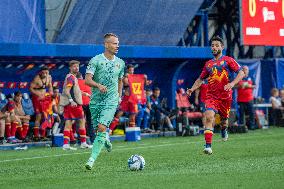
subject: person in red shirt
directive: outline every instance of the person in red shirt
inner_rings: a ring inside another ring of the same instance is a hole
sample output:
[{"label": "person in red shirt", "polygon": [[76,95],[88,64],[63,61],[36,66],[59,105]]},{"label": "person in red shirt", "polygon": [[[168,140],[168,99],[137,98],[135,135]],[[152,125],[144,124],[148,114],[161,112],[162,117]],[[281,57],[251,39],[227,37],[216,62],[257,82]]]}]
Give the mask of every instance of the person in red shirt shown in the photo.
[{"label": "person in red shirt", "polygon": [[63,88],[63,92],[60,98],[60,104],[65,104],[64,108],[64,112],[63,115],[65,120],[64,135],[64,141],[63,150],[76,150],[76,148],[71,147],[70,144],[70,134],[72,128],[72,124],[74,120],[75,121],[78,122],[79,126],[79,132],[81,144],[80,148],[92,148],[86,142],[86,132],[85,125],[84,114],[82,106],[83,102],[82,101],[82,93],[79,87],[78,80],[76,76],[79,71],[79,66],[80,62],[75,60],[71,60],[69,63],[69,68],[70,72],[66,75],[64,82]]},{"label": "person in red shirt", "polygon": [[85,116],[86,124],[87,136],[90,137],[90,140],[92,144],[94,140],[94,130],[92,125],[91,114],[89,107],[91,92],[91,87],[85,84],[85,81],[81,73],[79,72],[78,71],[77,76],[79,87],[82,93],[82,100],[83,104],[82,105]]},{"label": "person in red shirt", "polygon": [[243,70],[245,74],[245,77],[238,83],[237,88],[238,88],[237,91],[238,95],[237,100],[239,108],[239,112],[240,118],[239,123],[244,126],[245,112],[248,112],[249,118],[249,122],[248,129],[252,129],[251,130],[255,129],[255,118],[253,108],[253,99],[254,99],[253,95],[253,91],[255,87],[255,86],[252,80],[249,76],[249,70],[247,66],[243,66]]},{"label": "person in red shirt", "polygon": [[[201,74],[190,89],[187,90],[187,94],[190,96],[194,91],[200,87],[204,79],[208,78],[208,90],[206,95],[205,106],[206,110],[204,114],[205,118],[204,124],[205,128],[204,134],[206,145],[205,143],[204,153],[209,155],[213,152],[211,147],[212,141],[215,114],[219,113],[221,120],[221,132],[223,140],[226,141],[228,137],[227,131],[228,121],[232,99],[232,88],[244,77],[244,73],[239,64],[232,58],[228,56],[223,56],[222,51],[224,48],[224,44],[222,39],[218,36],[212,38],[211,43],[211,48],[214,58],[206,62]],[[234,80],[230,81],[229,77],[229,73],[232,71],[238,73]]]}]

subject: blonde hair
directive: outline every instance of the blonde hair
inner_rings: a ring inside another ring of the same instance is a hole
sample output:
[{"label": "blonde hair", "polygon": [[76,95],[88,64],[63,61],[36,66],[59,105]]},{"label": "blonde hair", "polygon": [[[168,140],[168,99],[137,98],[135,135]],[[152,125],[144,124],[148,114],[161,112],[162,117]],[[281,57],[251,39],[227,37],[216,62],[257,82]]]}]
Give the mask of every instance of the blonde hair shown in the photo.
[{"label": "blonde hair", "polygon": [[69,67],[73,66],[74,64],[78,64],[79,66],[80,62],[76,60],[71,60],[69,63]]}]

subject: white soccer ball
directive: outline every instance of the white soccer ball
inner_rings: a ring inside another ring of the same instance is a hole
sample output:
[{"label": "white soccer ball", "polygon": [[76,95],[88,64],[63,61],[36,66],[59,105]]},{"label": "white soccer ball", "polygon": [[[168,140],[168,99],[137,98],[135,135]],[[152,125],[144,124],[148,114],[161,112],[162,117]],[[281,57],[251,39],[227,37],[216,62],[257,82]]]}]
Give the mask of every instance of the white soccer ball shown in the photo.
[{"label": "white soccer ball", "polygon": [[145,166],[145,162],[144,158],[140,155],[134,154],[136,155],[132,155],[128,160],[128,166],[131,171],[134,171],[143,170]]}]

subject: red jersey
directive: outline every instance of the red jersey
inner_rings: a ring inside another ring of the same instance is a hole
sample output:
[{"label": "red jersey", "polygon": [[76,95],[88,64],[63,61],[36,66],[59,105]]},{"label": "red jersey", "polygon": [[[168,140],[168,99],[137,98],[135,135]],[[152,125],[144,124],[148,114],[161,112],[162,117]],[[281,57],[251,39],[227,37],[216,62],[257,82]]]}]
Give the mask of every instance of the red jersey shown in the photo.
[{"label": "red jersey", "polygon": [[233,71],[237,73],[241,68],[239,64],[232,58],[227,56],[221,56],[218,60],[212,59],[206,62],[205,66],[204,67],[200,76],[200,79],[204,79],[208,78],[208,88],[207,92],[206,99],[211,99],[232,100],[232,90],[228,91],[223,90],[225,85],[226,85],[230,82],[229,77],[229,73]]},{"label": "red jersey", "polygon": [[206,80],[205,79],[200,87],[199,97],[201,103],[202,101],[204,104],[205,101],[208,88],[208,81]]},{"label": "red jersey", "polygon": [[[78,79],[78,84],[81,91],[89,94],[90,96],[91,94],[91,87],[89,87],[89,86],[85,84],[85,80],[81,79]],[[83,105],[88,105],[90,102],[90,97],[88,96],[86,96],[82,94],[82,97]]]},{"label": "red jersey", "polygon": [[238,96],[237,101],[240,102],[248,102],[252,101],[254,97],[253,96],[253,88],[246,88],[245,86],[249,84],[252,85],[253,85],[253,82],[250,77],[245,77],[247,78],[243,78],[243,80],[241,80],[238,84]]}]

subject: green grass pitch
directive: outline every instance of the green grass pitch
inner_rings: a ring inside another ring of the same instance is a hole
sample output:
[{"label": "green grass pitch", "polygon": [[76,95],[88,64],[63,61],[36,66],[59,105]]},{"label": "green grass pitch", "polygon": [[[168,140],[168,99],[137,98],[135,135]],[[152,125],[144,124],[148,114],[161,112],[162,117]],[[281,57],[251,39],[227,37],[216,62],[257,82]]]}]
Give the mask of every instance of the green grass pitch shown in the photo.
[{"label": "green grass pitch", "polygon": [[[173,189],[180,188],[202,188],[206,189],[221,188],[229,189],[236,188],[261,188],[265,189],[276,188],[284,188],[284,128],[269,128],[271,129],[254,131],[246,134],[232,134],[227,142],[221,142],[219,134],[215,134],[213,140],[213,155],[206,155],[202,153],[204,141],[203,136],[193,137],[166,137],[147,139],[136,143],[118,142],[113,142],[113,151],[110,153],[103,151],[97,160],[92,171],[85,170],[84,165],[90,154],[90,150],[64,151],[60,148],[35,148],[24,151],[0,151],[0,189],[12,189],[19,188],[23,189],[68,188],[91,188],[95,189],[102,188],[160,188],[164,189],[169,188]],[[128,158],[134,154],[140,154],[145,158],[146,164],[144,171],[133,172],[128,170],[127,163]]]}]

